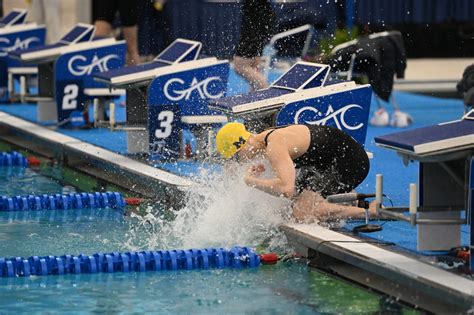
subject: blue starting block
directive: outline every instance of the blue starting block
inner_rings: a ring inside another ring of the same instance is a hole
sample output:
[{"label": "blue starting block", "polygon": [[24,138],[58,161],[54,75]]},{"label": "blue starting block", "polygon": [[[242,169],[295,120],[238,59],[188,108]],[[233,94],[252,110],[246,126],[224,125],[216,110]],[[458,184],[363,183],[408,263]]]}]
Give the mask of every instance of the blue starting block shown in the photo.
[{"label": "blue starting block", "polygon": [[[461,232],[461,224],[469,223],[471,227],[471,270],[474,270],[474,262],[472,257],[474,242],[474,140],[474,111],[470,111],[460,120],[440,124],[374,138],[377,145],[394,150],[401,156],[406,164],[410,161],[419,161],[420,166],[418,190],[415,184],[411,184],[410,191],[410,208],[384,208],[379,210],[384,215],[407,221],[417,225],[418,233],[418,250],[448,250],[453,247],[460,246]],[[406,217],[397,213],[397,211],[410,211],[410,217]],[[380,183],[378,191],[381,202],[382,187],[380,174]],[[466,219],[462,218],[461,213],[462,209],[466,211]]]},{"label": "blue starting block", "polygon": [[329,78],[330,69],[328,65],[303,62],[298,62],[272,84],[269,88],[257,91],[244,95],[239,95],[211,101],[208,107],[223,112],[232,117],[244,119],[253,131],[258,132],[271,126],[294,124],[309,124],[334,126],[347,132],[361,144],[365,143],[366,132],[372,92],[370,85],[356,86],[355,82],[346,82]]},{"label": "blue starting block", "polygon": [[[128,148],[129,153],[148,152],[157,158],[172,159],[181,157],[183,150],[183,132],[187,129],[200,135],[206,134],[210,137],[208,132],[213,128],[227,121],[226,117],[208,109],[208,101],[224,96],[226,91],[229,69],[228,61],[220,61],[215,58],[198,59],[202,44],[198,42],[184,39],[177,39],[151,62],[98,74],[94,76],[98,82],[106,83],[109,87],[126,89],[127,101],[126,109],[127,113],[125,126],[117,129],[127,130]],[[207,151],[209,141],[202,140],[201,152]]]},{"label": "blue starting block", "polygon": [[147,85],[156,75],[154,70],[159,68],[197,59],[203,45],[199,42],[182,39],[177,39],[164,50],[156,57],[151,62],[110,71],[95,75],[96,80],[115,87],[123,87],[129,85]]},{"label": "blue starting block", "polygon": [[83,24],[78,24],[58,42],[54,44],[13,51],[9,55],[25,63],[38,63],[38,97],[28,99],[38,102],[38,122],[52,122],[57,123],[61,126],[82,126],[85,122],[86,103],[93,97],[83,91],[87,89],[104,88],[104,85],[93,80],[92,75],[98,72],[105,72],[109,70],[123,67],[125,58],[126,46],[124,41],[117,41],[112,38],[94,38],[95,29],[93,25]]},{"label": "blue starting block", "polygon": [[27,15],[27,10],[21,9],[13,9],[12,11],[0,19],[0,28],[10,27],[11,26],[16,25],[20,25],[24,23]]},{"label": "blue starting block", "polygon": [[0,20],[0,101],[5,102],[9,100],[14,93],[14,79],[18,78],[21,84],[20,93],[21,97],[26,94],[27,86],[27,78],[31,77],[36,75],[35,67],[24,67],[20,62],[9,57],[9,53],[19,49],[25,49],[44,45],[45,40],[46,30],[44,26],[33,23],[25,23],[25,19],[28,11],[24,10],[15,9]]},{"label": "blue starting block", "polygon": [[60,39],[57,43],[18,50],[10,53],[11,56],[26,63],[36,62],[41,63],[46,61],[54,60],[63,53],[69,52],[74,44],[90,42],[93,40],[93,36],[96,28],[92,25],[79,23],[69,32]]}]

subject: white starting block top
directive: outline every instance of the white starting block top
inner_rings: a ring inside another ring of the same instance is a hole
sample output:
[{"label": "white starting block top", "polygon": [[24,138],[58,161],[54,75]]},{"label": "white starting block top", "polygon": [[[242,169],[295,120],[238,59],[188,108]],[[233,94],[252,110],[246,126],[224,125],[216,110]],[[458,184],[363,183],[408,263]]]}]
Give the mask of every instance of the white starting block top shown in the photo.
[{"label": "white starting block top", "polygon": [[48,61],[64,53],[70,52],[82,48],[93,48],[97,46],[101,46],[104,42],[110,43],[116,40],[112,38],[108,38],[97,40],[93,40],[93,36],[95,32],[95,27],[92,25],[79,23],[58,42],[54,44],[18,50],[14,51],[10,53],[11,56],[24,62],[40,62]]},{"label": "white starting block top", "polygon": [[124,89],[118,89],[98,88],[85,88],[84,90],[84,94],[88,96],[95,97],[106,97],[104,96],[111,97],[115,97],[122,96],[126,95],[126,90]]},{"label": "white starting block top", "polygon": [[224,112],[234,114],[240,114],[263,111],[279,107],[283,104],[303,99],[315,97],[355,88],[356,86],[354,82],[347,82],[332,84],[327,84],[326,80],[330,71],[330,66],[328,65],[303,62],[298,62],[273,83],[269,88],[242,95],[233,96],[211,101],[208,107]]},{"label": "white starting block top", "polygon": [[33,75],[38,73],[38,68],[36,67],[9,67],[8,69],[8,73],[14,75]]},{"label": "white starting block top", "polygon": [[166,68],[168,73],[169,69],[168,66],[180,64],[180,63],[193,61],[197,59],[201,50],[202,46],[200,42],[183,39],[177,39],[164,50],[151,62],[134,66],[130,66],[101,73],[94,75],[95,79],[110,85],[117,86],[136,83],[151,80],[157,75],[163,73],[162,68]]},{"label": "white starting block top", "polygon": [[204,115],[200,116],[182,116],[181,118],[181,122],[187,124],[219,124],[227,123],[228,121],[227,117],[222,115]]},{"label": "white starting block top", "polygon": [[27,10],[21,9],[13,9],[12,11],[5,16],[0,19],[0,26],[1,28],[8,27],[15,25],[23,24],[25,21],[27,14]]},{"label": "white starting block top", "polygon": [[474,149],[474,110],[468,113],[460,120],[440,124],[392,134],[374,138],[377,145],[393,149],[402,153],[407,154],[414,158],[418,157],[433,156],[453,152],[458,152],[470,149]]}]

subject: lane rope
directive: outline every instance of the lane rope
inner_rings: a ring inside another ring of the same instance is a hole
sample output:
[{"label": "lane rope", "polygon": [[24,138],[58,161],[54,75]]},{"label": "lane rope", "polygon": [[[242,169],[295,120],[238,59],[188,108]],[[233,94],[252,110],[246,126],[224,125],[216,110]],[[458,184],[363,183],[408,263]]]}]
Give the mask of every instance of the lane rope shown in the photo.
[{"label": "lane rope", "polygon": [[180,250],[146,251],[118,253],[97,253],[92,255],[32,256],[26,259],[21,257],[5,258],[0,258],[0,277],[21,277],[55,275],[108,273],[123,272],[170,271],[199,269],[248,268],[254,268],[260,266],[260,257],[254,250],[248,247],[234,247],[230,249],[215,248]]},{"label": "lane rope", "polygon": [[126,207],[126,202],[122,194],[115,192],[94,192],[92,193],[81,193],[59,194],[27,195],[29,196],[0,196],[0,211],[20,211],[43,210],[64,210],[90,208],[107,208],[122,209]]},{"label": "lane rope", "polygon": [[11,152],[0,152],[0,167],[11,167],[15,166],[26,167],[28,166],[28,160],[26,157],[19,153],[15,151]]}]

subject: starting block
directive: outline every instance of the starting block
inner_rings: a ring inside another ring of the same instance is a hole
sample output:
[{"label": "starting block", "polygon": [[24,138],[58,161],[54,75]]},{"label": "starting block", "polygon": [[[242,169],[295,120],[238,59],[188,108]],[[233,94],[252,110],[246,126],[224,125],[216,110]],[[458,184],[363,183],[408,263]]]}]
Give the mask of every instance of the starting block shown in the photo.
[{"label": "starting block", "polygon": [[27,10],[21,9],[13,9],[12,11],[5,16],[0,19],[0,28],[5,28],[10,27],[14,25],[20,25],[24,23],[26,19],[27,14]]},{"label": "starting block", "polygon": [[85,93],[85,89],[92,89],[105,88],[105,86],[93,80],[92,75],[98,72],[105,72],[109,70],[123,67],[125,58],[126,45],[124,41],[117,41],[112,38],[93,38],[95,30],[94,25],[78,24],[58,42],[54,44],[19,50],[9,53],[12,57],[24,63],[38,63],[38,97],[29,99],[38,102],[38,122],[54,122],[61,126],[82,126],[85,122],[86,104],[92,97]]},{"label": "starting block", "polygon": [[274,126],[293,124],[306,124],[334,126],[349,133],[356,140],[364,146],[372,92],[370,85],[357,86],[354,82],[346,82],[338,80],[329,80],[330,66],[322,64],[303,62],[297,62],[268,88],[243,95],[234,96],[211,101],[208,107],[222,112],[234,118],[243,118],[254,132],[259,132],[269,127]]},{"label": "starting block", "polygon": [[227,120],[225,116],[210,111],[207,106],[208,100],[216,99],[225,95],[227,84],[229,69],[228,61],[220,61],[215,58],[198,59],[202,44],[196,41],[177,39],[151,62],[94,75],[95,79],[113,88],[122,88],[126,89],[127,124],[122,129],[127,130],[128,148],[129,153],[149,152],[154,157],[166,159],[172,159],[182,157],[183,129],[193,130],[197,134],[204,133],[198,128],[211,128]]},{"label": "starting block", "polygon": [[9,53],[19,49],[25,49],[44,45],[46,32],[46,28],[42,25],[37,25],[34,23],[24,23],[28,12],[25,10],[15,9],[0,20],[0,101],[8,101],[15,95],[14,80],[18,78],[20,83],[20,89],[19,94],[23,103],[28,89],[27,83],[30,82],[30,77],[35,77],[37,72],[36,67],[24,67],[22,63],[9,57]]},{"label": "starting block", "polygon": [[[126,95],[126,90],[124,89],[93,88],[84,88],[84,94],[93,100],[93,107],[94,127],[97,127],[105,125],[110,127],[112,129],[116,126],[115,114],[115,103],[111,101]],[[105,107],[108,103],[110,115],[106,121]]]},{"label": "starting block", "polygon": [[28,88],[27,82],[37,76],[38,72],[38,67],[8,67],[8,93],[10,100],[14,99],[17,95],[15,92],[15,88],[14,85],[17,78],[20,84],[20,87],[18,95],[21,103],[26,103],[26,97],[30,96]]},{"label": "starting block", "polygon": [[184,62],[195,60],[197,59],[203,45],[199,42],[182,39],[177,39],[150,62],[138,65],[131,66],[121,69],[95,75],[97,81],[102,81],[108,85],[116,87],[131,86],[140,86],[147,85],[155,76],[155,70],[160,68],[178,64]]},{"label": "starting block", "polygon": [[[379,212],[386,216],[402,220],[408,221],[417,226],[418,240],[417,246],[419,250],[446,250],[460,246],[461,232],[461,224],[470,224],[471,242],[471,270],[474,270],[473,252],[474,244],[474,145],[474,111],[470,111],[460,120],[440,124],[374,138],[377,145],[394,150],[401,156],[406,165],[409,161],[418,161],[420,169],[419,174],[419,187],[412,183],[410,189],[410,207],[395,209],[378,207]],[[380,176],[378,188],[379,199],[377,203],[381,204],[382,185]],[[410,218],[400,214],[396,211],[410,211]],[[462,209],[466,211],[466,219],[462,218],[461,213]]]}]

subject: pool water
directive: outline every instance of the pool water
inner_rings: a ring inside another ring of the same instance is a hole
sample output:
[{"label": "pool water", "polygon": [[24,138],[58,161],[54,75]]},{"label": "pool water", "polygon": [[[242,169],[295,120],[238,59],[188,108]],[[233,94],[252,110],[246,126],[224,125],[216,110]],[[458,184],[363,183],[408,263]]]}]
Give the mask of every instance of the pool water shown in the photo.
[{"label": "pool water", "polygon": [[[273,266],[262,266],[256,269],[190,271],[68,275],[21,278],[0,278],[0,297],[1,311],[13,312],[54,313],[74,312],[137,313],[145,312],[164,313],[288,313],[311,314],[346,313],[410,313],[415,312],[396,302],[311,269],[301,262],[289,261]],[[160,249],[170,242],[157,240],[157,248],[139,248],[149,243],[135,240],[149,237],[149,231],[143,226],[143,222],[121,210],[105,209],[81,209],[77,210],[58,211],[0,212],[0,257],[27,257],[35,255],[92,254],[97,252]],[[57,177],[65,172],[57,164],[46,168],[32,169],[0,169],[0,195],[36,194],[69,192],[80,189],[62,183]],[[84,182],[84,174],[73,173],[80,178]]]},{"label": "pool water", "polygon": [[223,313],[314,314],[340,314],[357,313],[368,314],[392,312],[401,314],[414,312],[394,302],[307,268],[303,263],[288,262],[273,266],[263,266],[257,269],[162,272],[130,273],[54,276],[19,279],[0,279],[0,284],[2,309],[11,312],[38,312],[59,313],[63,312],[138,313],[146,312],[161,313]]},{"label": "pool water", "polygon": [[30,168],[16,167],[0,167],[0,196],[27,195],[34,193],[39,193],[38,190],[42,193],[46,193],[50,194],[55,193],[61,193],[63,190],[63,186],[51,179],[40,175],[31,169]]}]

